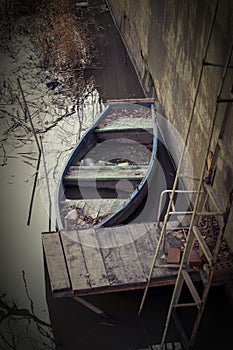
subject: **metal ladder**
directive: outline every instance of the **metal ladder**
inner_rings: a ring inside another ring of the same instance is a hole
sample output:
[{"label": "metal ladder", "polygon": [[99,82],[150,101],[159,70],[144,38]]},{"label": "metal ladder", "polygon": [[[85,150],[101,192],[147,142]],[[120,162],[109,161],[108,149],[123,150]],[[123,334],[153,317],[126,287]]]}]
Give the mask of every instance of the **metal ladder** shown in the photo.
[{"label": "metal ladder", "polygon": [[[215,129],[219,103],[232,102],[232,98],[221,98],[221,95],[232,55],[233,44],[232,43],[225,65],[218,91],[213,119],[212,119],[203,163],[200,176],[198,183],[198,187],[192,211],[192,215],[186,240],[186,244],[180,264],[174,289],[165,325],[160,347],[162,350],[166,337],[171,317],[173,317],[182,337],[182,342],[186,350],[193,346],[204,310],[209,290],[211,283],[218,254],[224,234],[225,226],[228,213],[225,207],[223,208],[214,191],[211,185],[203,182],[206,164],[213,137],[213,133]],[[206,59],[209,45],[218,9],[218,3],[217,3],[208,38],[198,82],[195,96],[184,144],[184,148],[181,155],[167,209],[155,254],[152,262],[151,267],[138,314],[141,313],[150,283],[153,271],[163,237],[166,232],[166,228],[174,197],[187,144],[194,115],[194,111],[204,68],[207,64]],[[188,272],[189,260],[195,239],[197,241],[209,265],[209,270],[205,280],[203,277],[204,289],[201,297],[199,294]],[[215,216],[219,224],[219,232],[213,254],[209,249],[198,227],[198,221],[201,216]],[[190,338],[187,337],[181,322],[176,312],[177,308],[188,307],[197,306],[197,313]],[[215,166],[220,148],[227,155],[232,165],[232,157],[221,140],[226,122],[227,115],[226,111],[221,125],[217,144],[214,153],[211,168]],[[193,302],[189,303],[179,303],[179,300],[184,282],[186,284],[193,298]],[[202,211],[208,198],[210,199],[215,209],[210,211]]]},{"label": "metal ladder", "polygon": [[[221,94],[232,54],[233,48],[232,43],[224,69],[218,92],[213,120],[212,121],[203,164],[196,197],[189,229],[187,235],[186,244],[181,261],[171,301],[169,309],[161,342],[161,349],[163,345],[167,334],[171,316],[172,316],[182,336],[182,342],[185,349],[190,349],[194,344],[201,319],[203,314],[212,280],[219,250],[222,242],[226,225],[227,215],[227,208],[223,207],[210,184],[203,183],[206,161],[209,153],[214,130],[216,125],[216,120],[219,103],[226,102],[232,102],[233,99],[221,99]],[[202,278],[204,289],[201,297],[193,282],[187,269],[192,248],[195,240],[197,240],[202,251],[208,263],[209,267],[207,275]],[[200,216],[212,216],[216,217],[219,225],[219,231],[213,253],[210,250],[197,225]],[[177,314],[177,308],[188,307],[196,306],[198,310],[192,329],[191,336],[188,338],[181,322]],[[228,115],[226,112],[221,123],[220,131],[211,166],[213,169],[216,164],[220,147],[227,153],[232,163],[232,158],[221,140]],[[194,300],[192,303],[179,303],[179,300],[184,282],[187,286]],[[204,206],[208,197],[211,200],[214,210],[208,211],[203,211]],[[202,187],[203,189],[202,198],[200,198]]]}]

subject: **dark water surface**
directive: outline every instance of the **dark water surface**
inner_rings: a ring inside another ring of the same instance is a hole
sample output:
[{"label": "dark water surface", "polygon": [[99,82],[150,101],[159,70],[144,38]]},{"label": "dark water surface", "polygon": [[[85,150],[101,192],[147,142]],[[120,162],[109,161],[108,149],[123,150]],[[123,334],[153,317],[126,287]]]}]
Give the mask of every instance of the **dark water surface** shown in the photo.
[{"label": "dark water surface", "polygon": [[[0,249],[1,293],[5,293],[9,303],[13,299],[19,308],[31,308],[30,300],[27,294],[27,289],[34,304],[33,308],[36,315],[45,321],[51,322],[57,349],[68,350],[111,349],[115,350],[144,349],[160,342],[173,287],[154,288],[150,290],[141,316],[137,315],[143,291],[134,291],[92,296],[85,298],[110,315],[107,319],[102,318],[70,298],[52,299],[47,274],[44,266],[43,253],[41,242],[41,232],[48,230],[48,196],[43,171],[40,172],[40,185],[37,189],[30,226],[26,225],[36,164],[37,154],[34,141],[19,142],[18,134],[5,144],[9,156],[6,165],[0,168],[1,219],[1,242]],[[124,46],[108,11],[83,13],[84,17],[89,15],[101,29],[101,39],[98,43],[102,69],[87,71],[87,76],[94,76],[97,83],[97,90],[86,103],[86,116],[84,130],[92,123],[94,116],[102,109],[99,100],[105,101],[112,98],[136,98],[144,97],[143,92]],[[233,313],[222,286],[211,288],[195,349],[232,349],[232,322],[228,321]],[[59,170],[76,142],[78,132],[75,119],[70,119],[57,125],[53,132],[44,136],[43,140],[51,188],[52,200]],[[19,335],[15,349],[49,349],[53,346],[47,338],[39,335],[38,330],[25,322],[17,321],[7,325],[0,324],[2,334],[7,334],[12,341],[10,330]],[[163,156],[158,163],[158,177],[168,174],[165,179],[155,183],[155,193],[171,185],[173,167],[161,144],[161,152]],[[156,218],[159,198],[151,195],[144,213],[150,219]],[[178,340],[178,335],[172,326],[168,335],[168,341]],[[190,321],[193,310],[188,310],[184,316],[187,326]],[[93,1],[89,5],[104,5],[101,0]],[[5,343],[0,349],[14,349]],[[27,284],[26,288],[22,271],[25,272]],[[54,212],[51,227],[55,227]],[[5,71],[3,60],[0,67]],[[33,159],[22,157],[29,154]],[[97,27],[93,26],[89,29],[95,31]]]}]

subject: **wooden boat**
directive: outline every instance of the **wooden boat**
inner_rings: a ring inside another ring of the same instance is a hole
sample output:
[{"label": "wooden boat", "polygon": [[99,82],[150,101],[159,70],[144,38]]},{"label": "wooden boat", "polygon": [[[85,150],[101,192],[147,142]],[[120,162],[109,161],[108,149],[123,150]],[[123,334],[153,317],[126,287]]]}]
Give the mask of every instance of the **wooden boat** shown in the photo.
[{"label": "wooden boat", "polygon": [[157,148],[157,128],[154,99],[141,99],[139,100],[109,100],[105,109],[100,115],[94,124],[84,135],[73,151],[62,173],[57,187],[56,212],[58,229],[71,229],[80,227],[84,228],[92,226],[111,226],[128,222],[139,209],[141,202],[145,199],[153,172]]}]

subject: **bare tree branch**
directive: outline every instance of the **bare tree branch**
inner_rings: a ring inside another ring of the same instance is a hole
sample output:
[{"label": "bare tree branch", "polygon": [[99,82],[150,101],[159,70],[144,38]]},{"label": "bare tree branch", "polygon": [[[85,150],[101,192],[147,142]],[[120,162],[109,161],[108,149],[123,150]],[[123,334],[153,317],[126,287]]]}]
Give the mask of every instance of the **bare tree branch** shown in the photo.
[{"label": "bare tree branch", "polygon": [[2,295],[0,298],[0,324],[6,319],[12,317],[18,317],[22,319],[30,319],[42,326],[48,327],[49,329],[53,329],[52,328],[51,324],[47,323],[47,322],[42,320],[27,309],[23,308],[18,308],[14,301],[12,301],[12,305],[10,305],[5,301],[4,301]]},{"label": "bare tree branch", "polygon": [[34,315],[34,308],[33,301],[30,296],[29,293],[26,279],[26,275],[24,270],[22,270],[22,273],[24,284],[27,297],[28,298],[30,302],[30,306],[32,314]]}]

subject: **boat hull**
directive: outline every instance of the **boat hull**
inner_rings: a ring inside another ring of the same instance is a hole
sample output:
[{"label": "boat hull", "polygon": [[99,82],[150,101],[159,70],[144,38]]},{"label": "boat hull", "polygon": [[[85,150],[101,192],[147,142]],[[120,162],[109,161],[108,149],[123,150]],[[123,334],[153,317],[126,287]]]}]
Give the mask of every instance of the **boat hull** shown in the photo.
[{"label": "boat hull", "polygon": [[157,130],[156,113],[154,101],[150,99],[124,100],[109,101],[105,109],[73,150],[61,174],[58,184],[56,198],[56,212],[58,229],[70,229],[79,227],[100,226],[112,226],[127,223],[140,208],[147,195],[154,173],[157,148]]}]

